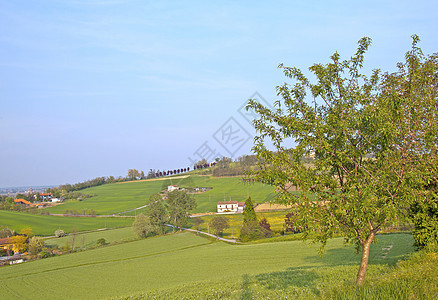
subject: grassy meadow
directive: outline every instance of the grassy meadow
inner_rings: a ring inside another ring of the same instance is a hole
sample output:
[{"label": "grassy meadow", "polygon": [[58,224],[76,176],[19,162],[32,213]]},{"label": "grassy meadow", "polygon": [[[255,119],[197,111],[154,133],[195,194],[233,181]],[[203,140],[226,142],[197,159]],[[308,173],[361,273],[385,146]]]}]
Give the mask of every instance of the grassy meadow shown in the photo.
[{"label": "grassy meadow", "polygon": [[57,216],[37,215],[26,213],[7,211],[0,210],[0,225],[8,227],[18,232],[24,228],[30,227],[35,235],[47,236],[52,235],[57,229],[61,229],[66,232],[70,232],[74,229],[80,231],[93,230],[103,228],[110,228],[131,226],[133,222],[133,218],[95,217],[65,217]]},{"label": "grassy meadow", "polygon": [[[45,259],[14,266],[0,268],[0,295],[6,299],[66,299],[103,298],[131,296],[135,298],[192,298],[197,295],[201,298],[237,298],[250,299],[250,295],[262,298],[284,298],[285,294],[292,298],[299,296],[319,297],[325,287],[342,282],[354,282],[360,256],[355,254],[352,247],[344,247],[342,239],[332,239],[327,245],[326,256],[320,257],[317,253],[317,245],[310,246],[299,241],[240,245],[232,245],[221,242],[213,242],[189,233],[184,233],[145,239],[112,246]],[[412,237],[408,234],[387,234],[379,236],[379,243],[372,246],[368,276],[382,276],[399,260],[406,257],[412,250]],[[384,250],[392,244],[391,252]]]},{"label": "grassy meadow", "polygon": [[[194,195],[198,205],[193,213],[208,212],[216,212],[216,203],[220,201],[243,201],[250,195],[255,203],[262,203],[270,200],[274,198],[273,187],[259,183],[251,184],[244,184],[240,177],[218,178],[207,176],[189,175],[191,176],[170,177],[163,180],[156,180],[114,183],[81,190],[81,193],[93,195],[96,194],[96,196],[80,201],[68,201],[61,205],[44,209],[51,213],[58,214],[63,213],[67,210],[75,210],[81,212],[92,209],[101,215],[106,215],[118,213],[130,210],[147,204],[150,196],[151,195],[167,188],[168,185],[175,184],[185,188],[204,187],[212,187],[213,189],[203,193]],[[123,215],[135,215],[134,211]]]},{"label": "grassy meadow", "polygon": [[145,205],[148,201],[150,195],[159,192],[162,187],[162,181],[139,181],[137,182],[127,182],[108,184],[103,185],[82,190],[80,192],[84,194],[96,195],[96,196],[80,201],[67,201],[63,204],[45,209],[51,213],[57,214],[61,214],[65,212],[65,210],[74,210],[82,212],[85,210],[89,210],[93,209],[98,214],[103,215],[107,215],[121,212]]},{"label": "grassy meadow", "polygon": [[[122,228],[83,233],[77,234],[75,238],[75,249],[89,249],[98,246],[97,241],[102,238],[106,240],[106,244],[110,244],[119,243],[136,240],[137,238],[131,226]],[[58,238],[53,238],[45,239],[44,242],[48,247],[54,247],[56,246],[60,248],[68,244],[71,246],[72,240],[72,236],[66,236]]]}]

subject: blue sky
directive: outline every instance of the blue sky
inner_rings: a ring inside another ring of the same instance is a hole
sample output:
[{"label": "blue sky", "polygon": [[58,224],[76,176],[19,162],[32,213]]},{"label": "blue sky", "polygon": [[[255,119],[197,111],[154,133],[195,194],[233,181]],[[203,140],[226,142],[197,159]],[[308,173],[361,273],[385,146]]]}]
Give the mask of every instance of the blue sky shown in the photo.
[{"label": "blue sky", "polygon": [[277,1],[273,3],[254,1],[157,1],[129,0],[13,1],[0,0],[0,187],[73,183],[100,176],[125,176],[129,168],[166,170],[190,166],[190,159],[197,160],[198,151],[205,142],[218,154],[235,157],[250,152],[251,140],[245,139],[231,150],[220,144],[221,131],[232,123],[250,135],[255,134],[238,109],[257,91],[270,104],[276,99],[274,88],[285,80],[277,67],[279,63],[304,69],[317,62],[328,62],[328,57],[337,50],[344,59],[354,54],[357,41],[364,36],[372,37],[373,44],[366,57],[366,70],[377,68],[394,72],[396,63],[402,60],[411,43],[410,36],[415,33],[422,39],[421,46],[425,53],[437,52],[438,5],[433,1]]}]

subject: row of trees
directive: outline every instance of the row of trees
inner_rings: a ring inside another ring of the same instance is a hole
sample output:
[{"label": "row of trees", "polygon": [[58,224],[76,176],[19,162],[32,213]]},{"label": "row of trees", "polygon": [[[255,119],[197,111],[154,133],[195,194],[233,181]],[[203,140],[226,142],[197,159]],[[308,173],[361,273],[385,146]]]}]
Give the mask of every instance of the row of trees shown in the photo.
[{"label": "row of trees", "polygon": [[151,176],[148,175],[148,178],[156,178],[165,176],[174,175],[182,173],[189,172],[190,171],[190,167],[186,167],[188,168],[170,170],[166,171],[159,171],[151,170]]},{"label": "row of trees", "polygon": [[[116,177],[112,176],[104,177],[97,177],[93,179],[73,184],[65,184],[50,188],[45,191],[48,193],[52,193],[57,198],[61,198],[62,200],[77,199],[81,197],[81,195],[74,194],[73,192],[88,188],[110,183],[139,180],[155,178],[183,173],[190,171],[190,167],[164,171],[152,169],[151,168],[146,176],[143,170],[132,169],[128,169],[127,176],[125,177]],[[194,169],[201,169],[210,167],[216,165],[216,163],[211,164],[205,163],[200,164],[201,161],[195,164]],[[34,195],[18,195],[22,198],[32,202],[34,201],[38,201],[38,197],[39,193],[38,192],[35,198]]]},{"label": "row of trees", "polygon": [[[252,123],[257,131],[253,149],[259,160],[259,169],[252,172],[249,179],[275,185],[279,191],[278,202],[293,205],[293,222],[310,237],[320,242],[323,248],[328,239],[340,234],[344,236],[347,243],[355,244],[362,254],[356,281],[357,285],[363,285],[367,268],[370,248],[378,231],[387,226],[409,220],[415,223],[414,237],[418,246],[437,246],[438,217],[437,213],[438,153],[438,54],[426,56],[418,46],[419,38],[414,35],[411,50],[406,53],[405,61],[397,65],[397,73],[383,73],[375,69],[369,77],[360,73],[364,60],[364,55],[371,43],[371,39],[365,37],[359,41],[357,52],[349,59],[341,61],[339,53],[332,54],[329,64],[316,64],[309,68],[316,81],[310,81],[300,69],[279,65],[287,78],[294,80],[293,84],[286,83],[277,87],[279,99],[272,110],[255,101],[251,101],[247,107],[261,116]],[[315,158],[311,165],[302,163],[301,158],[315,152]],[[299,186],[301,194],[291,194],[286,188],[291,184]],[[296,146],[290,147],[290,140],[295,141]]]},{"label": "row of trees", "polygon": [[216,177],[233,176],[237,176],[245,174],[245,172],[252,170],[257,167],[257,163],[258,159],[255,155],[244,155],[237,158],[234,162],[231,158],[225,157],[220,158],[216,162],[217,168],[213,169],[212,175]]}]

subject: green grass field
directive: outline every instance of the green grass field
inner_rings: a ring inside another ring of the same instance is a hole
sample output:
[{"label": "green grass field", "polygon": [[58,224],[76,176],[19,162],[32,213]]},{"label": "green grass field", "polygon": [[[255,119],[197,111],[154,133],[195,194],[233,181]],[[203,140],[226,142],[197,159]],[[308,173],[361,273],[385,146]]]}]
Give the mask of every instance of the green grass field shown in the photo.
[{"label": "green grass field", "polygon": [[[292,299],[297,292],[315,296],[320,293],[321,283],[354,280],[360,258],[351,247],[343,247],[342,239],[335,239],[328,242],[326,256],[319,257],[316,250],[317,246],[312,246],[296,241],[277,243],[238,245],[232,245],[220,242],[213,242],[188,233],[151,238],[22,264],[0,268],[0,294],[5,299],[93,299],[128,296],[170,298],[191,298],[196,295],[206,298],[239,298],[250,299],[244,293],[251,295],[252,289],[260,295],[281,296],[288,292]],[[370,257],[369,277],[375,274],[383,274],[388,267],[393,265],[412,251],[412,237],[408,234],[388,234],[379,236],[379,243],[372,246]],[[393,249],[382,259],[383,249],[391,244]]]},{"label": "green grass field", "polygon": [[96,194],[96,196],[80,201],[68,201],[60,205],[45,209],[51,213],[63,213],[67,210],[76,210],[81,212],[85,210],[93,210],[102,215],[117,213],[145,205],[148,201],[150,195],[158,192],[161,190],[163,181],[140,181],[138,182],[132,182],[108,184],[87,189],[81,190],[81,193],[91,195]]},{"label": "green grass field", "polygon": [[[63,204],[45,209],[51,213],[64,213],[66,209],[81,211],[93,209],[97,214],[104,215],[118,213],[145,205],[151,195],[167,188],[168,185],[175,184],[185,188],[194,187],[212,187],[213,189],[201,194],[194,195],[198,205],[194,213],[216,211],[216,203],[220,201],[244,201],[249,194],[257,204],[274,199],[273,187],[258,183],[250,185],[244,183],[240,177],[224,178],[215,178],[207,176],[202,176],[192,175],[186,178],[169,177],[169,179],[163,180],[130,182],[109,184],[82,190],[82,193],[91,195],[96,194],[96,196],[80,201],[69,201]],[[133,215],[136,213],[132,212],[124,215]]]},{"label": "green grass field", "polygon": [[[120,243],[130,241],[137,239],[132,227],[125,227],[123,228],[113,229],[94,232],[89,232],[77,234],[75,238],[75,249],[87,249],[92,248],[97,246],[97,240],[104,238],[107,244]],[[70,246],[72,242],[72,236],[66,236],[59,238],[50,238],[44,240],[45,245],[49,247],[53,247],[58,246],[59,248],[63,247],[67,242]]]},{"label": "green grass field", "polygon": [[133,222],[133,218],[118,218],[96,217],[64,217],[56,216],[36,215],[25,213],[6,211],[0,210],[0,225],[9,227],[18,232],[23,228],[30,227],[35,235],[49,236],[54,234],[57,229],[61,229],[67,232],[71,232],[72,228],[78,231],[92,230],[102,228],[110,228],[131,226]]}]

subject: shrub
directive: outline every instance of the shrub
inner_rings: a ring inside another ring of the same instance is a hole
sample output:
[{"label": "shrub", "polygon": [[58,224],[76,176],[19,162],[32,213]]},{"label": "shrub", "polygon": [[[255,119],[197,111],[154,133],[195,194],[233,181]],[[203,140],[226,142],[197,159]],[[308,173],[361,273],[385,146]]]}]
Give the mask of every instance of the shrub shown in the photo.
[{"label": "shrub", "polygon": [[34,236],[33,237],[29,239],[28,246],[28,251],[30,255],[34,257],[43,249],[44,245],[44,243],[42,239],[38,237]]},{"label": "shrub", "polygon": [[259,224],[255,221],[251,222],[244,223],[241,229],[240,234],[240,240],[243,242],[247,242],[253,240],[259,239],[263,237]]},{"label": "shrub", "polygon": [[39,254],[39,257],[42,258],[47,258],[53,255],[46,249],[48,248],[44,248]]},{"label": "shrub", "polygon": [[65,236],[65,232],[63,230],[59,229],[55,231],[55,237],[59,237],[57,238]]}]

